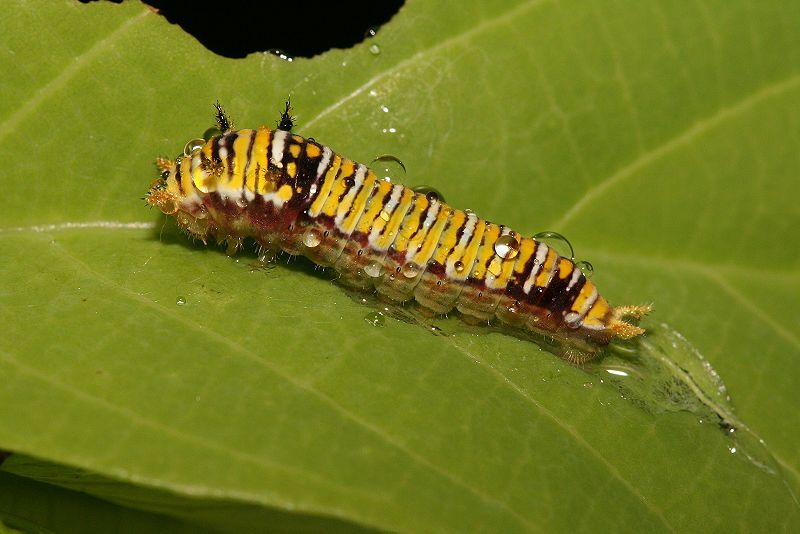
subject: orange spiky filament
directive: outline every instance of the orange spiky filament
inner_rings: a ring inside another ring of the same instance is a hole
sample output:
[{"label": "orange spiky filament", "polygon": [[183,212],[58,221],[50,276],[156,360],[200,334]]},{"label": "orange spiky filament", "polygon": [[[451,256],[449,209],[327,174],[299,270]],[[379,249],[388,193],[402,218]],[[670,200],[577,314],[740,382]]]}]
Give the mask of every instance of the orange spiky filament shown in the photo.
[{"label": "orange spiky filament", "polygon": [[629,339],[641,335],[646,330],[622,319],[629,318],[638,320],[652,310],[652,305],[633,305],[614,307],[611,320],[609,324],[609,329],[613,332],[615,336],[621,339]]}]

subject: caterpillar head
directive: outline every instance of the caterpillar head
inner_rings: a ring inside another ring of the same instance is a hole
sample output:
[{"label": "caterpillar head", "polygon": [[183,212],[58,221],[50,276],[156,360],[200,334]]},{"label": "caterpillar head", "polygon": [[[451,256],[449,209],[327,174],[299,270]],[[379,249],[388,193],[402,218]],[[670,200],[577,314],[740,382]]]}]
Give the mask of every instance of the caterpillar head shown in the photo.
[{"label": "caterpillar head", "polygon": [[179,157],[174,161],[164,158],[157,158],[156,165],[160,171],[160,177],[152,182],[144,200],[151,205],[158,207],[164,214],[175,217],[176,222],[184,231],[206,243],[207,237],[212,229],[208,213],[201,199],[191,190],[192,195],[186,195],[181,183],[181,176],[190,176],[190,158]]}]

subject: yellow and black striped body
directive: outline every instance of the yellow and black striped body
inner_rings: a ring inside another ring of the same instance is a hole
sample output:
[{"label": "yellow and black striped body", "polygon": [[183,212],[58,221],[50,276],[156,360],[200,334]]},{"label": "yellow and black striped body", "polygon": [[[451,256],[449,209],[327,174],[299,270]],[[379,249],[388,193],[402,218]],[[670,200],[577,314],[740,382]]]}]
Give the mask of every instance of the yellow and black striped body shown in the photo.
[{"label": "yellow and black striped body", "polygon": [[[539,241],[483,219],[470,212],[455,209],[429,195],[416,193],[403,185],[381,180],[365,166],[343,157],[324,146],[289,132],[265,128],[238,130],[214,137],[187,157],[178,159],[162,182],[153,185],[147,200],[175,216],[181,226],[204,241],[209,234],[218,240],[237,243],[250,236],[266,248],[306,256],[319,265],[336,269],[346,285],[376,292],[397,303],[415,299],[419,305],[441,315],[454,310],[489,322],[496,318],[511,326],[596,346],[605,344],[615,336],[632,337],[642,330],[623,322],[576,265]],[[631,329],[624,331],[617,327],[622,324]]]}]

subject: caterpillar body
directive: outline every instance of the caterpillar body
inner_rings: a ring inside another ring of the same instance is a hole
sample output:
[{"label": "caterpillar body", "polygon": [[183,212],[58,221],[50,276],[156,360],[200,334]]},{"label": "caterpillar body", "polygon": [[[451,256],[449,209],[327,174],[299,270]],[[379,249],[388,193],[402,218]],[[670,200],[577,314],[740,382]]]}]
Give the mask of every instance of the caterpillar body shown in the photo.
[{"label": "caterpillar body", "polygon": [[386,299],[399,303],[412,300],[429,311],[442,315],[456,309],[464,315],[487,321],[497,320],[511,327],[541,334],[561,342],[563,356],[574,361],[585,361],[616,336],[625,339],[641,335],[645,330],[622,319],[629,317],[637,319],[649,311],[649,306],[611,307],[571,259],[560,256],[547,244],[481,218],[471,212],[452,208],[433,195],[418,193],[405,186],[380,179],[372,170],[314,141],[291,133],[292,122],[288,104],[277,129],[266,128],[235,130],[217,104],[219,134],[188,142],[182,158],[156,160],[162,176],[152,183],[145,200],[175,218],[181,228],[206,243],[210,235],[234,252],[245,238],[252,237],[265,249],[305,256],[318,265],[336,269],[341,283],[361,290],[373,290]]}]

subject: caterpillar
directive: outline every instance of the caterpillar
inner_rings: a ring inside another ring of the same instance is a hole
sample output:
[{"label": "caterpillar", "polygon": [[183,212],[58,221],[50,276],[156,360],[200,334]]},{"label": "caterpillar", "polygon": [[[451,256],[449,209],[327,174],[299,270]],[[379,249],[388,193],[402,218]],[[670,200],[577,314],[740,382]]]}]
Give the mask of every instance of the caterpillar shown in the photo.
[{"label": "caterpillar", "polygon": [[337,270],[340,283],[356,289],[376,291],[381,297],[397,303],[411,301],[434,314],[446,314],[455,309],[466,317],[499,322],[513,328],[559,340],[562,356],[576,363],[591,359],[614,338],[626,339],[641,335],[645,330],[625,319],[638,319],[650,311],[649,305],[612,307],[571,258],[562,257],[544,242],[481,218],[467,210],[454,209],[432,194],[418,193],[406,186],[380,179],[372,170],[313,140],[291,133],[294,123],[288,100],[276,128],[236,129],[218,103],[216,107],[216,128],[186,144],[183,155],[173,160],[158,157],[156,164],[162,174],[150,186],[145,200],[176,220],[183,230],[207,244],[209,237],[227,245],[232,255],[248,236],[266,250],[305,256],[318,265]]}]

